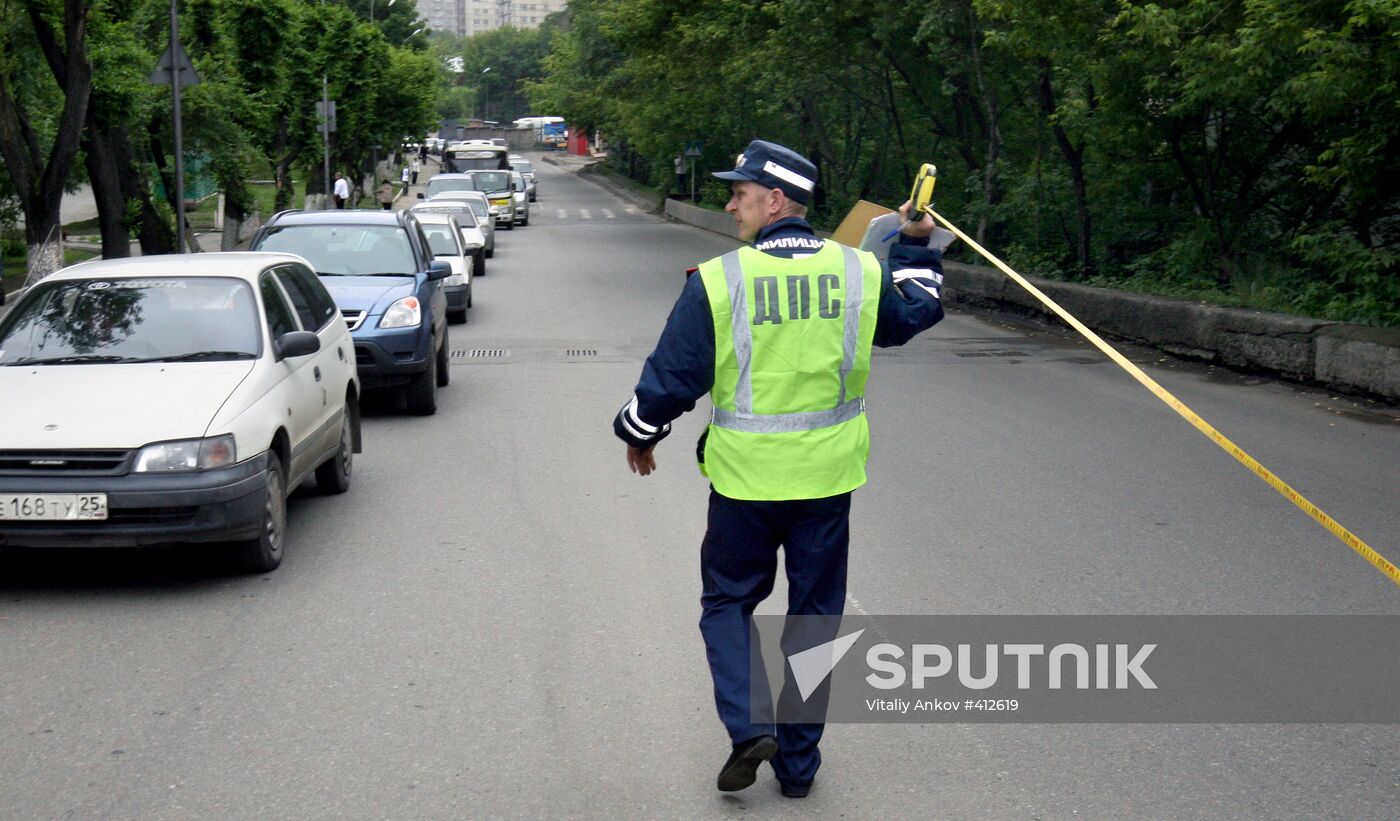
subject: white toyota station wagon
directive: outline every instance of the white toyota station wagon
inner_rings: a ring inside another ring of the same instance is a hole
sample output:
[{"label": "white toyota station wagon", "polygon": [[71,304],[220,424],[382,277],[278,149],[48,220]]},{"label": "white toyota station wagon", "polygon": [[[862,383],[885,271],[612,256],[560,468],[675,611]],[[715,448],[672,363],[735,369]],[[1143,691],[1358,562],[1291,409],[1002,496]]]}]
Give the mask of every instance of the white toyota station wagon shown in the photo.
[{"label": "white toyota station wagon", "polygon": [[305,259],[286,253],[204,253],[90,262],[60,270],[33,286],[0,321],[0,546],[71,547],[228,542],[246,569],[265,572],[278,566],[284,552],[287,493],[313,474],[320,490],[336,494],[349,488],[353,454],[359,451],[359,389],[353,344],[341,314]]}]

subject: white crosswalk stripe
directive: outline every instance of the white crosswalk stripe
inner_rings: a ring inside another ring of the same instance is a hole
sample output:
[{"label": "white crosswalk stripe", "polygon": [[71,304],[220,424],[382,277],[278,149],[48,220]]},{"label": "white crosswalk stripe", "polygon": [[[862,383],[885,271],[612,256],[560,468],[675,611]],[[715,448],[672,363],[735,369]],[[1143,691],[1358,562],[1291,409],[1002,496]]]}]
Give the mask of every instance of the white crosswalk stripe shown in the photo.
[{"label": "white crosswalk stripe", "polygon": [[601,209],[605,218],[610,219],[615,219],[616,217],[615,213],[609,209]]},{"label": "white crosswalk stripe", "polygon": [[560,219],[567,219],[567,211],[564,209],[558,209],[557,213]]},{"label": "white crosswalk stripe", "polygon": [[633,214],[637,213],[637,208],[633,206],[624,206],[624,212],[628,214]]},{"label": "white crosswalk stripe", "polygon": [[580,217],[584,219],[591,219],[591,215],[588,209],[579,209],[580,213]]}]

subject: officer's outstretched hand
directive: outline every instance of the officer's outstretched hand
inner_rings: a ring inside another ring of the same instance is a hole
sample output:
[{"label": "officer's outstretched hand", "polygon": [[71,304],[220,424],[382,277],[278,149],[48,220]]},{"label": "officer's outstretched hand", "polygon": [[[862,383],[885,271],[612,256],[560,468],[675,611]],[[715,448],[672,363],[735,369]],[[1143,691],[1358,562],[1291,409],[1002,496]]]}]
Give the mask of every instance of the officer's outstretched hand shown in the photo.
[{"label": "officer's outstretched hand", "polygon": [[634,473],[643,476],[647,476],[657,468],[653,452],[654,448],[641,449],[635,447],[627,446],[627,462],[630,470]]},{"label": "officer's outstretched hand", "polygon": [[925,213],[917,220],[907,225],[903,224],[909,220],[909,211],[912,206],[912,201],[906,201],[898,210],[901,226],[900,232],[904,235],[921,238],[930,236],[936,227],[936,223],[932,216]]}]

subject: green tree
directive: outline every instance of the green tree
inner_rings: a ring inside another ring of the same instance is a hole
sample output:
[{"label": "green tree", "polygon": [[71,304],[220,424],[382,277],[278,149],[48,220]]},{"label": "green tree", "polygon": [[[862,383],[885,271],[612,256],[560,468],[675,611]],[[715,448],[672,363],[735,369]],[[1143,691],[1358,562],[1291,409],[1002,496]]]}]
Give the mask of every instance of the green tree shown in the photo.
[{"label": "green tree", "polygon": [[[0,150],[25,217],[28,266],[31,275],[42,276],[61,267],[60,206],[66,183],[76,160],[92,87],[92,66],[88,53],[88,24],[93,4],[79,0],[56,2],[29,0],[13,6],[6,4],[0,11],[4,26],[0,39]],[[53,99],[53,93],[30,75],[34,64],[47,65],[62,97],[56,117],[50,120],[48,112],[36,110],[34,104],[46,97]]]}]

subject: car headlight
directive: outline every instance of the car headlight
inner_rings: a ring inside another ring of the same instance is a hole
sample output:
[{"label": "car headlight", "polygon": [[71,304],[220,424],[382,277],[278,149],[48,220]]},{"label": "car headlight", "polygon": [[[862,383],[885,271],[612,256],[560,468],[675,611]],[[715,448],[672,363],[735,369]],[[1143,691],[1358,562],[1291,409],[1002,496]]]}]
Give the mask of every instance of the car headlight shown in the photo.
[{"label": "car headlight", "polygon": [[458,274],[454,273],[444,279],[444,285],[449,286],[456,286],[465,284],[465,278],[463,274]]},{"label": "car headlight", "polygon": [[412,295],[401,299],[392,304],[384,313],[379,323],[379,327],[384,328],[411,327],[417,326],[421,323],[422,315],[419,300]]},{"label": "car headlight", "polygon": [[156,443],[143,447],[137,455],[133,471],[139,473],[188,471],[212,469],[232,464],[237,461],[235,441],[232,433],[206,438]]}]

